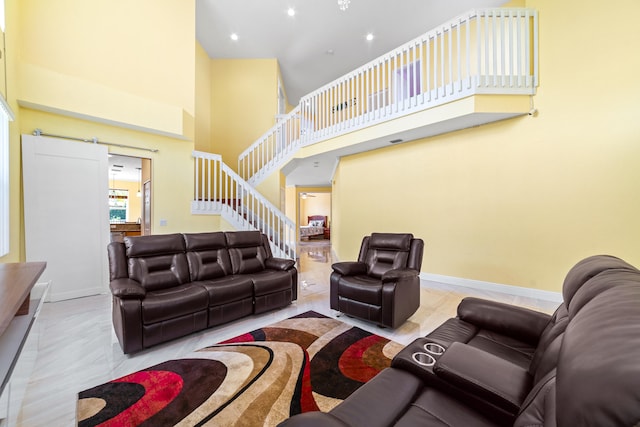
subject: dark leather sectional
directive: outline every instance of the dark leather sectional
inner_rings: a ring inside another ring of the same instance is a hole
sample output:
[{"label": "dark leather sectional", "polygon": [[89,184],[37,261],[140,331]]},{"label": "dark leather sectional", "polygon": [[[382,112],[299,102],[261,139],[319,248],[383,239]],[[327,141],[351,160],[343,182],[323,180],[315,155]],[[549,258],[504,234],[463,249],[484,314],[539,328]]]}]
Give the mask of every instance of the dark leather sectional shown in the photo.
[{"label": "dark leather sectional", "polygon": [[640,271],[620,259],[609,256],[594,256],[580,262],[569,271],[563,286],[563,303],[550,315],[515,306],[474,298],[465,298],[459,306],[456,317],[448,320],[425,337],[418,338],[395,357],[390,368],[384,370],[328,413],[312,412],[297,415],[280,424],[287,427],[404,426],[519,426],[579,427],[586,426],[638,426],[640,422]]},{"label": "dark leather sectional", "polygon": [[267,237],[256,230],[255,231],[222,232],[125,237],[123,242],[113,242],[109,244],[110,287],[113,298],[113,326],[124,353],[132,353],[166,341],[252,314],[283,307],[297,299],[297,273],[294,260],[273,257]]}]

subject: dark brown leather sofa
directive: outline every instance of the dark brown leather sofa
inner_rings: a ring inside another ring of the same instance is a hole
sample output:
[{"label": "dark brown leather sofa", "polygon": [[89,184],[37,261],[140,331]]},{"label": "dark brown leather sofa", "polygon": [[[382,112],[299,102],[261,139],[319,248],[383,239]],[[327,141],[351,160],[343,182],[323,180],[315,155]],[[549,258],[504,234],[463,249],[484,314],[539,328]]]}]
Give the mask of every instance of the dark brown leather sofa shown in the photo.
[{"label": "dark brown leather sofa", "polygon": [[255,231],[222,232],[125,237],[124,242],[109,243],[110,287],[113,298],[112,316],[114,329],[124,353],[130,353],[210,327],[231,321],[255,313],[260,313],[285,306],[297,299],[297,271],[292,260],[273,257],[267,237],[256,230]]},{"label": "dark brown leather sofa", "polygon": [[563,287],[563,302],[552,316],[522,308],[473,298],[464,299],[458,309],[458,317],[449,320],[425,337],[417,339],[395,357],[390,368],[383,371],[328,413],[312,412],[295,416],[280,424],[287,427],[343,426],[550,426],[570,427],[595,426],[639,426],[640,419],[640,271],[618,258],[607,256],[594,256],[581,261],[568,274]]},{"label": "dark brown leather sofa", "polygon": [[423,256],[424,241],[408,233],[373,233],[363,238],[357,261],[340,262],[332,265],[333,272],[330,277],[330,307],[345,314],[376,323],[381,326],[395,328],[403,324],[420,307],[420,281],[419,277]]}]

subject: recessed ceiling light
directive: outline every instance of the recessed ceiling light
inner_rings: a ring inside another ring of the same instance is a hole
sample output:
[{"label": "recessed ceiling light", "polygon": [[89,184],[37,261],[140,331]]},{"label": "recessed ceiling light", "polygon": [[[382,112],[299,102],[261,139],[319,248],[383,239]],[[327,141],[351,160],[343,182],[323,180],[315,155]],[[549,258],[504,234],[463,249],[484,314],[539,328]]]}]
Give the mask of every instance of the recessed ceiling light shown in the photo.
[{"label": "recessed ceiling light", "polygon": [[325,54],[329,55],[333,55],[335,53],[334,49],[327,49],[325,52]]},{"label": "recessed ceiling light", "polygon": [[231,40],[236,41],[238,40],[238,35],[236,33],[232,33],[230,36]]},{"label": "recessed ceiling light", "polygon": [[293,17],[295,14],[296,13],[294,9],[293,8],[289,8],[287,11],[288,16],[289,16]]},{"label": "recessed ceiling light", "polygon": [[375,36],[371,33],[368,33],[366,36],[366,40],[368,41],[372,41],[374,37]]}]

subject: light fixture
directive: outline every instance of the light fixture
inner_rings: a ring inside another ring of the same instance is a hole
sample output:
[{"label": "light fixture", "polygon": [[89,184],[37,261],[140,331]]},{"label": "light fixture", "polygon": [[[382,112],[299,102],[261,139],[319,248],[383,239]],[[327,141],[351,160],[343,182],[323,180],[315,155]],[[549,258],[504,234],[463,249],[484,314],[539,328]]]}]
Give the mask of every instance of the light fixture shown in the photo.
[{"label": "light fixture", "polygon": [[138,171],[139,177],[138,182],[138,186],[137,197],[141,197],[141,168],[136,168]]},{"label": "light fixture", "polygon": [[293,17],[295,14],[295,8],[294,10],[291,6],[287,11],[288,16]]},{"label": "light fixture", "polygon": [[372,41],[374,37],[375,36],[371,33],[366,34],[366,37],[365,37],[367,41]]},{"label": "light fixture", "polygon": [[230,36],[231,40],[236,41],[238,40],[238,35],[236,33],[232,33]]},{"label": "light fixture", "polygon": [[337,0],[338,5],[341,11],[345,11],[348,7],[350,3],[350,0]]}]

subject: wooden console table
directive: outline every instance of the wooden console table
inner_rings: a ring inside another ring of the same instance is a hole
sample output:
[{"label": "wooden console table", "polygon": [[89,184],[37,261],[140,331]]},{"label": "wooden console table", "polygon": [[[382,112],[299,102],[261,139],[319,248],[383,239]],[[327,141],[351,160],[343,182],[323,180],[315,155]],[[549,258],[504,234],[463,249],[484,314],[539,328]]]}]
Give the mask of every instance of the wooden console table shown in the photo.
[{"label": "wooden console table", "polygon": [[46,262],[30,262],[28,263],[12,263],[0,264],[0,395],[2,394],[11,374],[37,313],[39,306],[44,295],[34,296],[34,304],[29,304],[32,290],[46,266]]}]

